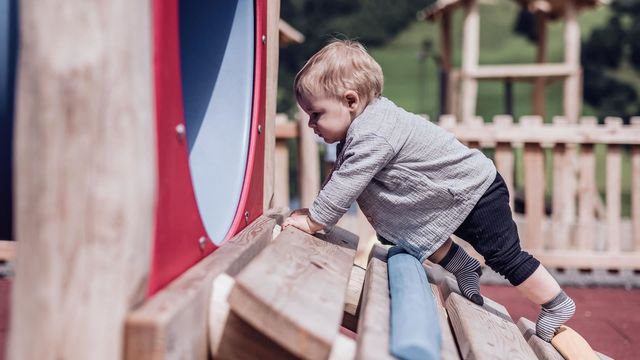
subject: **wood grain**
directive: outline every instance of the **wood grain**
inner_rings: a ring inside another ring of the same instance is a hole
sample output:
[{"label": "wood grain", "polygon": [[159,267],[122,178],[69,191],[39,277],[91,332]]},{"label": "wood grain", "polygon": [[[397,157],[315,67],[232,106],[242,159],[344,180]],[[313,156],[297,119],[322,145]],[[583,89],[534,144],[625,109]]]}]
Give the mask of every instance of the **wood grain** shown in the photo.
[{"label": "wood grain", "polygon": [[364,281],[366,271],[367,270],[357,265],[353,265],[349,279],[348,285],[342,325],[354,332],[357,332],[357,327],[360,303],[362,294]]},{"label": "wood grain", "polygon": [[105,2],[89,2],[81,0],[45,0],[20,2],[20,53],[17,80],[17,103],[15,133],[15,237],[19,246],[13,288],[8,358],[15,359],[114,359],[122,357],[124,320],[128,311],[143,300],[146,294],[154,225],[154,210],[156,195],[156,160],[152,68],[151,7],[149,3],[120,0]]},{"label": "wood grain", "polygon": [[264,215],[256,220],[210,255],[198,263],[157,293],[142,306],[127,316],[125,327],[125,359],[180,359],[184,358],[201,359],[207,357],[207,320],[205,315],[209,310],[213,279],[223,273],[235,275],[264,248],[271,242],[272,231],[277,221]]},{"label": "wood grain", "polygon": [[543,340],[536,335],[535,327],[535,323],[525,318],[519,318],[517,325],[523,336],[536,355],[541,360],[564,360],[564,359],[551,344]]},{"label": "wood grain", "polygon": [[355,254],[355,250],[327,241],[321,240],[289,226],[253,261],[236,278],[236,283],[229,297],[229,302],[232,310],[255,328],[297,356],[313,359],[327,357],[336,338],[342,318],[349,275]]},{"label": "wood grain", "polygon": [[359,331],[358,344],[356,355],[356,359],[394,359],[389,353],[390,306],[390,297],[387,268],[386,263],[376,258],[372,258],[369,263],[366,274],[363,292],[363,297],[361,310],[358,327]]}]

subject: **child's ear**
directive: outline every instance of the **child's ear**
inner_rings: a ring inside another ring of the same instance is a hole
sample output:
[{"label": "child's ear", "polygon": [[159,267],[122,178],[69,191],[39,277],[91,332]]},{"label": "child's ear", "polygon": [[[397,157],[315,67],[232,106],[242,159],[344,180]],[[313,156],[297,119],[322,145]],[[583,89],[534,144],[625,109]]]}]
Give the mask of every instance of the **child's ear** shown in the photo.
[{"label": "child's ear", "polygon": [[351,112],[352,111],[356,111],[358,108],[360,104],[360,100],[358,95],[355,91],[351,90],[347,90],[349,91],[346,91],[344,97],[348,106]]}]

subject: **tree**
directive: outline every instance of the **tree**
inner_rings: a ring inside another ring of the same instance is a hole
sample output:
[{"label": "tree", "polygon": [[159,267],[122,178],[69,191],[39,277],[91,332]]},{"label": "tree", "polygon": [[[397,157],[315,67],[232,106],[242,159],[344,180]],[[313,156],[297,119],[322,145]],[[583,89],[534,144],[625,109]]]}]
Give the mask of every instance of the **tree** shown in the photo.
[{"label": "tree", "polygon": [[418,11],[436,0],[399,0],[395,1],[381,0],[333,0],[329,3],[324,0],[282,0],[281,7],[281,17],[304,34],[307,40],[302,44],[281,49],[279,76],[278,105],[279,111],[286,111],[295,107],[292,86],[295,75],[309,57],[315,53],[333,37],[354,39],[360,41],[367,47],[380,46],[391,40],[398,33],[415,20]]}]

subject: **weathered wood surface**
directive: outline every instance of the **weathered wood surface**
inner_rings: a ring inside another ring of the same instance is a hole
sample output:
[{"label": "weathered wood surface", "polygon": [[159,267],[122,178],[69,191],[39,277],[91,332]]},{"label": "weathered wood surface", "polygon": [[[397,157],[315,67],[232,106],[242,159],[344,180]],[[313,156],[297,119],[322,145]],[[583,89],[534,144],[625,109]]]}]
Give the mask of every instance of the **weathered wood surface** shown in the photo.
[{"label": "weathered wood surface", "polygon": [[329,236],[323,241],[289,226],[273,242],[236,277],[236,283],[229,297],[229,304],[234,312],[255,328],[297,356],[312,359],[328,357],[332,346],[338,335],[338,331],[342,318],[349,275],[355,254],[355,249],[339,242],[331,243]]},{"label": "weathered wood surface", "polygon": [[[636,251],[640,251],[640,145],[631,146],[631,211],[633,234],[633,247]],[[640,117],[633,117],[631,120],[631,125],[633,129],[640,129]]]},{"label": "weathered wood surface", "polygon": [[565,359],[572,360],[598,360],[599,358],[584,338],[572,329],[563,325],[559,329],[551,341],[552,344]]},{"label": "weathered wood surface", "polygon": [[359,308],[362,295],[363,288],[366,271],[366,269],[354,264],[352,268],[349,280],[344,311],[343,323],[342,325],[354,332],[357,332],[357,328]]},{"label": "weathered wood surface", "polygon": [[514,323],[501,317],[497,316],[474,304],[456,293],[452,293],[446,301],[446,305],[461,353],[463,358],[482,359],[536,359],[535,355],[522,336]]},{"label": "weathered wood surface", "polygon": [[320,165],[318,145],[316,141],[316,136],[311,128],[307,127],[308,119],[308,115],[299,107],[296,119],[299,123],[299,145],[298,168],[298,186],[300,194],[300,207],[307,208],[311,206],[320,189]]},{"label": "weathered wood surface", "polygon": [[476,78],[471,75],[477,71],[479,63],[479,51],[480,21],[477,0],[472,0],[465,3],[465,13],[463,23],[462,66],[461,93],[461,112],[460,114],[462,122],[468,122],[475,116],[477,99],[478,85]]},{"label": "weathered wood surface", "polygon": [[505,65],[484,65],[480,66],[474,71],[469,74],[473,78],[486,80],[491,79],[503,79],[507,78],[514,79],[532,79],[558,77],[567,77],[571,75],[573,68],[565,64],[559,63],[560,64],[545,63],[543,64],[527,64]]},{"label": "weathered wood surface", "polygon": [[265,139],[264,166],[264,183],[263,212],[271,207],[273,199],[275,182],[275,122],[277,93],[279,54],[279,33],[280,1],[276,0],[267,2],[267,17],[266,50],[267,56],[266,60],[267,64],[265,99],[265,127],[261,134]]},{"label": "weathered wood surface", "polygon": [[146,292],[153,233],[156,183],[155,134],[152,70],[151,8],[148,3],[122,0],[103,2],[46,0],[20,2],[21,44],[17,80],[15,139],[15,238],[19,246],[12,292],[8,359],[116,359],[122,356],[124,320],[128,311],[143,300]]},{"label": "weathered wood surface", "polygon": [[[525,143],[523,159],[524,165],[524,174],[526,178],[524,186],[525,190],[525,213],[527,217],[527,226],[525,230],[524,245],[527,249],[531,249],[535,250],[543,248],[542,227],[542,221],[544,217],[544,192],[545,186],[544,155],[543,150],[538,143]],[[522,126],[527,129],[533,129],[542,125],[543,119],[538,116],[526,116],[521,119]]]},{"label": "weathered wood surface", "polygon": [[536,335],[535,334],[535,323],[525,318],[519,318],[517,325],[523,336],[536,355],[541,360],[564,360],[564,359],[551,344],[543,340]]},{"label": "weathered wood surface", "polygon": [[236,274],[271,242],[273,229],[277,221],[264,215],[257,219],[242,231],[224,244],[216,251],[195,265],[163,289],[157,293],[142,306],[129,314],[126,320],[125,359],[180,359],[185,358],[202,359],[207,357],[207,321],[206,316],[209,306],[213,279],[225,272],[232,276]]},{"label": "weathered wood surface", "polygon": [[433,293],[437,311],[438,313],[442,336],[441,360],[459,360],[460,356],[449,321],[449,318],[445,308],[440,288],[435,284],[431,284],[431,289]]},{"label": "weathered wood surface", "polygon": [[361,308],[358,326],[359,331],[358,344],[356,359],[394,359],[389,353],[390,304],[390,297],[387,268],[385,262],[375,257],[370,260],[367,270],[365,278]]}]

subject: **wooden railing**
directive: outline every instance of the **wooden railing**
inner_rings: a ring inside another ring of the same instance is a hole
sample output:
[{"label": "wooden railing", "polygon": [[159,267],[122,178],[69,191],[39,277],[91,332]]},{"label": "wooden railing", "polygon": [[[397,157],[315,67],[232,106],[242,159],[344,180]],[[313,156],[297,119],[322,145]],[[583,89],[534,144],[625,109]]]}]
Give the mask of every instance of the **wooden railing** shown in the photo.
[{"label": "wooden railing", "polygon": [[[524,116],[516,125],[510,116],[496,116],[492,123],[485,123],[480,117],[463,124],[451,116],[442,116],[439,122],[440,126],[454,133],[460,141],[474,147],[495,149],[495,164],[514,195],[514,148],[523,147],[525,215],[515,215],[524,248],[536,256],[547,266],[573,268],[640,269],[640,117],[632,118],[630,125],[624,125],[620,118],[607,118],[604,125],[599,125],[594,117],[585,117],[577,124],[569,124],[563,117],[555,117],[552,124],[544,124],[542,118],[537,116]],[[630,218],[622,218],[621,211],[623,159],[625,151],[629,148],[630,186]],[[606,145],[605,200],[603,205],[596,184],[596,156],[595,147],[599,144]],[[545,160],[552,163],[551,216],[545,215]]]},{"label": "wooden railing", "polygon": [[[452,132],[462,142],[471,147],[494,149],[494,162],[510,190],[512,206],[515,192],[515,163],[521,148],[523,166],[524,214],[513,213],[524,248],[550,267],[575,268],[629,269],[640,270],[640,117],[633,118],[630,125],[624,125],[620,118],[607,118],[604,125],[599,125],[594,117],[585,117],[577,124],[570,124],[562,117],[555,117],[552,124],[544,124],[542,118],[537,116],[524,116],[515,124],[511,116],[496,116],[491,124],[478,117],[467,123],[459,123],[454,116],[446,115],[439,119],[440,126]],[[300,119],[294,123],[283,116],[277,126],[276,190],[276,198],[288,205],[288,154],[286,139],[299,137],[305,131],[300,131]],[[310,179],[319,177],[317,150],[313,145],[298,146],[299,175]],[[602,201],[596,183],[596,148],[600,143],[606,147],[605,195]],[[623,163],[628,164],[630,176],[630,217],[623,217],[621,210]],[[312,200],[319,188],[319,183],[299,178],[300,191]],[[545,213],[546,168],[552,168],[550,183],[551,215]],[[309,140],[298,139],[299,143]]]}]

